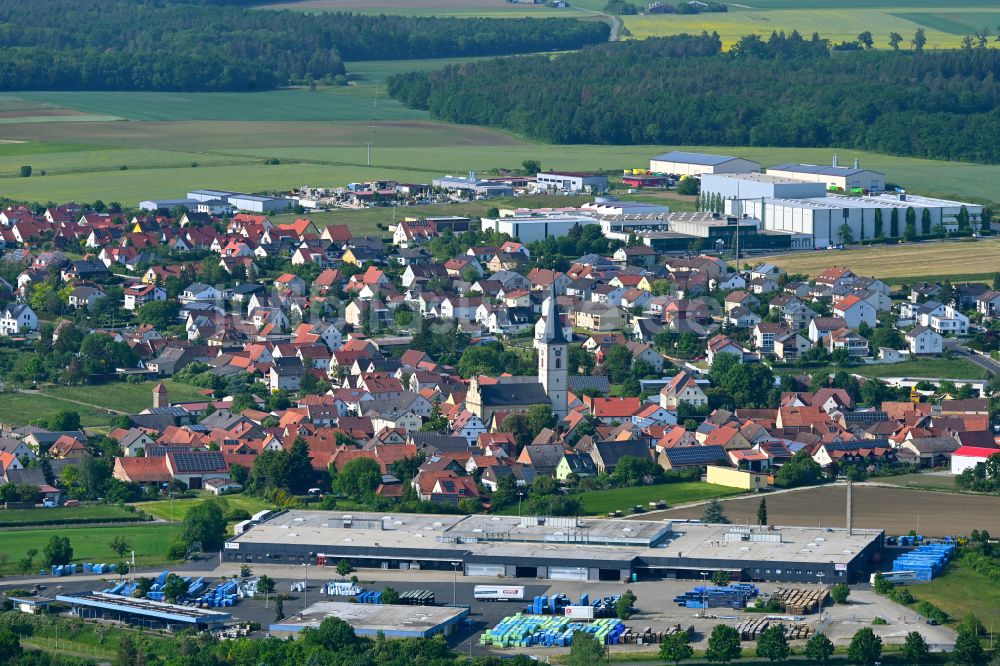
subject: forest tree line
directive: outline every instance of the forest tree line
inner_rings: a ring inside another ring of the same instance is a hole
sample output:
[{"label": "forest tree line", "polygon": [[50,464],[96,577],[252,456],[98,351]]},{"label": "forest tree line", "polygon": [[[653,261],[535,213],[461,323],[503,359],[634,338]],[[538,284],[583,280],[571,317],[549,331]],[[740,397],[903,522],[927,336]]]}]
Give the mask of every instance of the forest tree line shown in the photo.
[{"label": "forest tree line", "polygon": [[907,156],[1000,163],[1000,49],[984,48],[937,51],[862,51],[832,54],[829,42],[816,35],[805,39],[796,33],[745,37],[725,53],[717,34],[688,35],[604,44],[554,58],[535,56],[502,61],[481,61],[430,72],[398,75],[389,80],[389,94],[411,107],[429,110],[434,119],[498,127],[551,143],[642,144],[819,147],[841,146]]},{"label": "forest tree line", "polygon": [[0,90],[170,90],[175,91],[260,90],[289,84],[328,80],[346,74],[344,61],[502,55],[577,48],[607,40],[610,28],[603,23],[564,19],[464,19],[330,13],[307,15],[293,11],[254,10],[241,7],[153,0],[48,0],[44,2],[0,1]]}]

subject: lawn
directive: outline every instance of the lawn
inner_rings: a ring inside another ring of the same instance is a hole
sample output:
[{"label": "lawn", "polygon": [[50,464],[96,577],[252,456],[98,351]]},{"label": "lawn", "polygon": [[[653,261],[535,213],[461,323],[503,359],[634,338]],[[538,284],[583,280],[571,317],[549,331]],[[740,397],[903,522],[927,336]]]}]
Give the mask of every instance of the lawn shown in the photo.
[{"label": "lawn", "polygon": [[972,612],[983,622],[988,631],[1000,629],[997,615],[1000,608],[1000,583],[969,569],[959,559],[950,564],[947,573],[928,583],[910,586],[911,591],[916,598],[928,601],[941,609],[960,622],[966,613]]},{"label": "lawn", "polygon": [[67,536],[73,548],[75,562],[99,562],[110,563],[120,561],[119,556],[108,546],[114,537],[123,536],[134,549],[138,566],[155,566],[167,563],[166,553],[169,545],[180,531],[180,526],[159,524],[121,527],[104,527],[58,528],[6,531],[0,541],[0,555],[7,556],[4,564],[0,565],[0,573],[11,574],[18,573],[17,562],[26,556],[28,550],[34,548],[40,553],[35,559],[36,565],[41,568],[41,553],[51,536]]},{"label": "lawn", "polygon": [[916,473],[887,477],[882,477],[876,480],[880,483],[885,483],[910,488],[952,491],[956,491],[955,477],[950,474],[938,474]]},{"label": "lawn", "polygon": [[104,520],[115,522],[123,520],[141,520],[137,514],[113,505],[90,506],[5,510],[0,512],[0,527],[5,527],[21,525],[52,523],[66,523],[70,521],[79,521],[94,522]]},{"label": "lawn", "polygon": [[[890,364],[869,364],[845,368],[847,372],[873,378],[898,377],[912,377],[950,379],[985,379],[989,377],[985,370],[965,359],[959,358],[948,359],[934,358]],[[782,375],[793,374],[805,374],[812,375],[824,373],[829,374],[836,373],[840,368],[833,366],[825,366],[814,368],[795,368],[776,365],[774,369],[776,374]]]},{"label": "lawn", "polygon": [[992,279],[994,272],[1000,271],[1000,238],[987,238],[974,241],[958,241],[915,243],[896,245],[882,245],[850,250],[802,252],[754,257],[753,263],[771,262],[792,274],[803,274],[814,277],[832,266],[844,266],[862,275],[872,275],[893,284],[911,284],[917,280],[938,281],[948,278],[953,281]]},{"label": "lawn", "polygon": [[[181,521],[192,507],[208,498],[207,497],[171,500],[161,500],[135,503],[136,508],[163,520],[176,521]],[[252,515],[264,509],[274,509],[273,505],[261,499],[248,495],[238,494],[224,496],[231,509],[243,509]]]},{"label": "lawn", "polygon": [[646,509],[650,501],[666,501],[669,506],[673,505],[741,494],[746,491],[729,487],[699,482],[679,482],[647,486],[633,487],[587,492],[580,497],[585,513],[601,515],[618,509],[628,514],[634,505],[641,505]]}]

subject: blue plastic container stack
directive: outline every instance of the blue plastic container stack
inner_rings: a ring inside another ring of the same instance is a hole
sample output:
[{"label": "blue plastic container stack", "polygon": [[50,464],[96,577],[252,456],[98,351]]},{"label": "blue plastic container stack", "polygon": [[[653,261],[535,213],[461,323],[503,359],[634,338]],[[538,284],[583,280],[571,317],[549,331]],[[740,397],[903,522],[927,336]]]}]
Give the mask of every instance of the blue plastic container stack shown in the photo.
[{"label": "blue plastic container stack", "polygon": [[895,559],[892,566],[893,571],[914,571],[917,580],[929,581],[942,572],[945,566],[954,554],[955,548],[955,543],[936,543],[934,544],[925,544]]},{"label": "blue plastic container stack", "polygon": [[358,603],[371,604],[382,604],[382,592],[378,591],[366,591],[368,592],[363,592],[356,596],[356,600]]},{"label": "blue plastic container stack", "polygon": [[759,595],[759,590],[755,585],[744,583],[734,583],[725,587],[707,586],[697,586],[691,591],[674,597],[674,602],[683,607],[699,609],[710,608],[730,608],[737,609],[746,607],[749,601]]}]

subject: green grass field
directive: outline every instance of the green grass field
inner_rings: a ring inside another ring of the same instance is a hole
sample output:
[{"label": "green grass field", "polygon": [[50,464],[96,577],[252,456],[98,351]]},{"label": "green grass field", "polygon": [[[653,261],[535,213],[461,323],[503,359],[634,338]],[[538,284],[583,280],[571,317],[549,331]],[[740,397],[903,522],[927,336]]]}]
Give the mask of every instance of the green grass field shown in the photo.
[{"label": "green grass field", "polygon": [[[204,501],[205,497],[198,498],[169,500],[161,500],[135,503],[136,508],[163,520],[176,521],[183,520],[189,510],[200,502]],[[224,496],[231,509],[244,509],[251,515],[265,509],[273,509],[273,505],[261,499],[248,495],[238,494]]]},{"label": "green grass field", "polygon": [[[38,419],[48,418],[61,411],[76,411],[80,414],[82,426],[88,428],[107,427],[115,417],[107,409],[136,413],[152,406],[152,388],[156,382],[145,382],[141,384],[117,383],[94,386],[53,387],[44,389],[41,393],[4,394],[0,401],[0,422],[18,426],[27,424]],[[194,401],[204,399],[197,387],[164,380],[172,402]]]},{"label": "green grass field", "polygon": [[[956,379],[985,379],[989,376],[985,370],[965,359],[959,358],[948,359],[940,358],[931,358],[892,364],[875,364],[855,366],[846,369],[850,373],[874,378],[893,377],[914,377]],[[835,373],[839,368],[828,366],[816,368],[786,368],[779,365],[774,367],[777,374],[802,374]]]},{"label": "green grass field", "polygon": [[971,612],[978,616],[989,631],[1000,629],[997,612],[1000,607],[1000,584],[968,568],[959,559],[949,565],[947,573],[928,583],[911,586],[911,591],[916,598],[927,601],[942,609],[957,621],[961,621],[965,614]]},{"label": "green grass field", "polygon": [[124,519],[133,520],[141,520],[136,514],[114,505],[99,505],[93,506],[23,509],[0,511],[0,525],[7,526],[34,524],[43,524],[47,522],[62,522],[74,520],[85,521],[92,521],[103,520],[116,521]]},{"label": "green grass field", "polygon": [[168,547],[180,530],[179,526],[162,524],[119,527],[90,527],[70,528],[64,527],[41,529],[6,531],[0,539],[0,554],[7,556],[4,564],[0,565],[0,573],[7,574],[18,573],[18,561],[26,556],[29,549],[37,549],[39,554],[35,558],[36,568],[41,568],[42,551],[52,535],[69,537],[74,553],[73,561],[114,563],[121,559],[108,545],[115,536],[123,536],[135,550],[137,566],[156,566],[168,563],[166,553]]},{"label": "green grass field", "polygon": [[626,513],[630,512],[633,506],[640,505],[647,509],[650,501],[665,501],[671,506],[678,504],[705,500],[742,494],[746,492],[735,488],[699,482],[681,482],[596,491],[584,493],[580,498],[583,504],[584,512],[588,514],[606,514],[610,511],[621,510]]},{"label": "green grass field", "polygon": [[878,479],[879,483],[885,483],[910,488],[950,491],[956,491],[955,477],[950,474],[939,474],[917,473],[888,477],[883,477]]}]

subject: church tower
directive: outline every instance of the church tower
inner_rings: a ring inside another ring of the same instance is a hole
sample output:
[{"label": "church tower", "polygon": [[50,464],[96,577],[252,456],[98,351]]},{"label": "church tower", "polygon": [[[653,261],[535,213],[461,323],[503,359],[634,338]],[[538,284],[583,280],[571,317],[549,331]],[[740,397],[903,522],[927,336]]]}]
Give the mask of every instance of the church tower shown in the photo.
[{"label": "church tower", "polygon": [[567,416],[568,408],[568,360],[567,355],[568,343],[563,334],[563,328],[558,312],[555,289],[553,284],[543,304],[542,313],[544,320],[544,331],[538,343],[539,362],[538,371],[539,380],[550,400],[557,423]]}]

